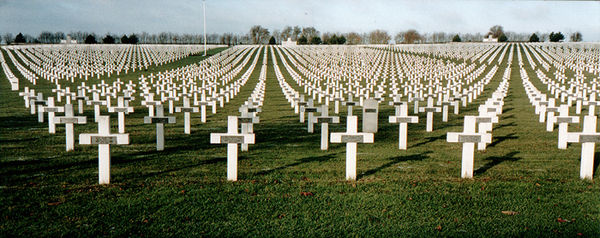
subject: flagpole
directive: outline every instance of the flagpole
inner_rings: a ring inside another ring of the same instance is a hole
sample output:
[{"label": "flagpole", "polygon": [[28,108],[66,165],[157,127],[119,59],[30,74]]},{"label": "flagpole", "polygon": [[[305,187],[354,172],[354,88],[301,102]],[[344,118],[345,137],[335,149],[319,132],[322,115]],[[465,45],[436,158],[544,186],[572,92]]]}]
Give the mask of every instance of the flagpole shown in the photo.
[{"label": "flagpole", "polygon": [[203,0],[203,8],[204,24],[204,56],[208,55],[207,54],[207,45],[206,28],[206,13],[205,0]]}]

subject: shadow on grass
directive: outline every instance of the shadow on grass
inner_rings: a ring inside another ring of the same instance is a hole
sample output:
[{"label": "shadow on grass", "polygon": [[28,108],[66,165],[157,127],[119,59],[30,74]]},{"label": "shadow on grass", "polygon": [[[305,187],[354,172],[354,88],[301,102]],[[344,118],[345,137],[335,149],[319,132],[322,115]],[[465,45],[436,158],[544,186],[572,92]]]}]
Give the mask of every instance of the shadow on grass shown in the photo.
[{"label": "shadow on grass", "polygon": [[315,162],[324,162],[336,157],[336,153],[332,153],[334,154],[329,154],[321,156],[314,156],[302,158],[295,162],[290,164],[267,170],[266,170],[256,173],[256,175],[267,175],[277,171],[296,166],[306,163]]},{"label": "shadow on grass", "polygon": [[425,138],[425,141],[418,143],[412,146],[411,147],[411,148],[418,147],[422,145],[430,143],[441,139],[444,139],[448,136],[445,134],[437,136],[431,137],[429,137]]},{"label": "shadow on grass", "polygon": [[490,161],[484,165],[476,170],[474,172],[475,175],[484,173],[488,170],[501,163],[505,161],[517,161],[523,159],[520,157],[515,157],[515,155],[519,153],[518,151],[514,151],[502,156],[495,156],[484,159]]},{"label": "shadow on grass", "polygon": [[517,139],[520,137],[516,136],[515,137],[515,133],[511,133],[505,136],[497,136],[492,138],[492,143],[487,146],[488,147],[493,147],[502,142],[506,140],[513,139]]},{"label": "shadow on grass", "polygon": [[422,153],[418,154],[409,155],[393,157],[389,158],[390,161],[376,168],[366,171],[363,173],[359,174],[357,179],[371,175],[376,173],[382,170],[390,167],[398,163],[408,161],[421,161],[427,158],[429,158],[428,154],[432,153],[432,151],[427,151]]},{"label": "shadow on grass", "polygon": [[593,174],[591,175],[595,175],[598,170],[598,169],[600,165],[600,152],[596,152],[594,156],[594,157]]}]

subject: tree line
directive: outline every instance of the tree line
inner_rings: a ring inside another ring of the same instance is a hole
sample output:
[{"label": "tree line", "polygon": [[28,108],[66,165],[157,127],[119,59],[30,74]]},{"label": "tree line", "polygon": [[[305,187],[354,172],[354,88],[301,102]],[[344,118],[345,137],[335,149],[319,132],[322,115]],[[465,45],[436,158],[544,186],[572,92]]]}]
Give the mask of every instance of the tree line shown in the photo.
[{"label": "tree line", "polygon": [[[485,38],[491,37],[496,39],[500,42],[543,42],[547,41],[554,42],[560,42],[565,40],[565,36],[560,32],[543,33],[537,32],[531,34],[506,31],[499,25],[492,26],[486,34],[476,33],[450,33],[444,32],[420,33],[414,29],[398,32],[392,37],[387,31],[379,29],[366,33],[351,32],[347,33],[331,32],[320,32],[314,27],[286,26],[282,30],[276,29],[271,31],[259,25],[251,26],[247,34],[224,33],[220,34],[207,34],[206,44],[224,44],[228,45],[247,44],[279,44],[283,41],[290,39],[300,44],[327,44],[331,45],[342,44],[354,45],[359,44],[388,44],[393,42],[397,44],[466,42],[481,42]],[[76,31],[68,33],[43,31],[37,37],[20,33],[14,36],[10,33],[6,33],[1,36],[0,42],[4,41],[6,44],[17,43],[32,43],[55,44],[69,37],[79,43],[132,44],[204,44],[204,37],[200,34],[182,34],[166,32],[152,34],[145,32],[119,35],[108,33],[103,35],[87,32]],[[579,42],[583,40],[581,32],[574,32],[569,37],[570,42]]]}]

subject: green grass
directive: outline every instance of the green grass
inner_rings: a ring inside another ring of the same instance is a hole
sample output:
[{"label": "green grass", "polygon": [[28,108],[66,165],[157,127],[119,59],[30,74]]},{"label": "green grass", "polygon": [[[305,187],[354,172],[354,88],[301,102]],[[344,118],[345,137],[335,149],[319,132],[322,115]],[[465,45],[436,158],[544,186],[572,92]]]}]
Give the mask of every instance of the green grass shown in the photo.
[{"label": "green grass", "polygon": [[[475,152],[475,179],[460,179],[461,144],[445,142],[448,131],[462,131],[462,116],[475,114],[477,103],[483,102],[499,84],[506,65],[506,58],[485,93],[467,108],[461,108],[461,116],[450,114],[448,123],[441,123],[441,115],[435,115],[434,132],[425,132],[425,114],[419,114],[419,124],[408,125],[408,151],[397,150],[397,124],[387,124],[387,117],[393,113],[393,108],[384,104],[380,107],[379,128],[374,144],[359,144],[358,149],[358,182],[345,182],[345,145],[332,143],[328,151],[319,150],[319,126],[312,135],[306,132],[306,124],[301,124],[279,89],[269,51],[265,103],[260,114],[261,123],[254,126],[256,142],[248,152],[239,152],[238,183],[226,182],[226,145],[209,145],[209,133],[226,132],[226,115],[237,115],[237,109],[257,85],[264,49],[253,54],[260,59],[250,79],[239,94],[215,115],[209,114],[207,124],[201,124],[198,114],[193,116],[191,136],[183,134],[182,114],[176,114],[178,124],[165,126],[165,151],[156,153],[154,126],[142,123],[147,110],[139,106],[139,98],[134,102],[136,113],[128,116],[126,130],[130,135],[130,145],[112,147],[111,185],[97,185],[97,146],[76,145],[74,152],[64,152],[64,127],[58,126],[56,135],[47,134],[47,124],[37,123],[37,117],[29,114],[16,92],[12,92],[2,72],[0,78],[0,146],[0,236],[354,236],[488,236],[575,236],[579,233],[592,237],[600,235],[600,187],[597,182],[579,180],[580,144],[571,144],[567,150],[557,150],[556,145],[557,131],[545,132],[545,124],[539,124],[522,86],[515,53],[509,91],[499,123],[494,126],[493,142],[485,152]],[[142,73],[147,74],[186,65],[201,60],[201,56],[191,56],[176,62],[120,77],[122,81],[135,80]],[[96,131],[96,125],[75,125],[76,134]],[[283,74],[292,86],[296,86],[277,55],[276,59]],[[539,81],[525,60],[526,68],[532,81],[543,91]],[[340,124],[330,126],[330,131],[345,131],[345,120],[343,116]],[[48,92],[52,85],[41,82],[37,87]],[[111,114],[112,132],[116,131],[116,117]],[[505,215],[501,211],[515,211],[517,215]],[[91,118],[92,110],[86,106],[86,115]],[[580,130],[577,124],[570,131]]]}]

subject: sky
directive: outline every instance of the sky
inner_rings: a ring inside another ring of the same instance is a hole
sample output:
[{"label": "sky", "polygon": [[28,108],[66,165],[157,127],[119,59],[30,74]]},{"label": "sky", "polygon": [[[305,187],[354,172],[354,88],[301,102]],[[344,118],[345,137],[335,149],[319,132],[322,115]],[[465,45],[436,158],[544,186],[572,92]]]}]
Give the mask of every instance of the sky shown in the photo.
[{"label": "sky", "polygon": [[[505,31],[524,33],[560,31],[568,37],[572,32],[578,31],[582,33],[584,41],[600,41],[600,1],[497,1],[483,0],[443,1],[427,0],[421,1],[355,0],[206,0],[207,33],[247,33],[252,25],[260,25],[272,31],[289,26],[313,26],[321,32],[367,32],[377,29],[387,30],[391,35],[410,29],[415,29],[422,33],[442,32],[461,33],[487,33],[492,25],[502,25]],[[9,0],[0,0],[0,33],[9,32],[14,34],[21,32],[35,36],[44,31],[57,32],[85,31],[100,34],[110,33],[123,34],[144,32],[153,33],[167,32],[182,33],[203,33],[202,1],[198,0]]]}]

